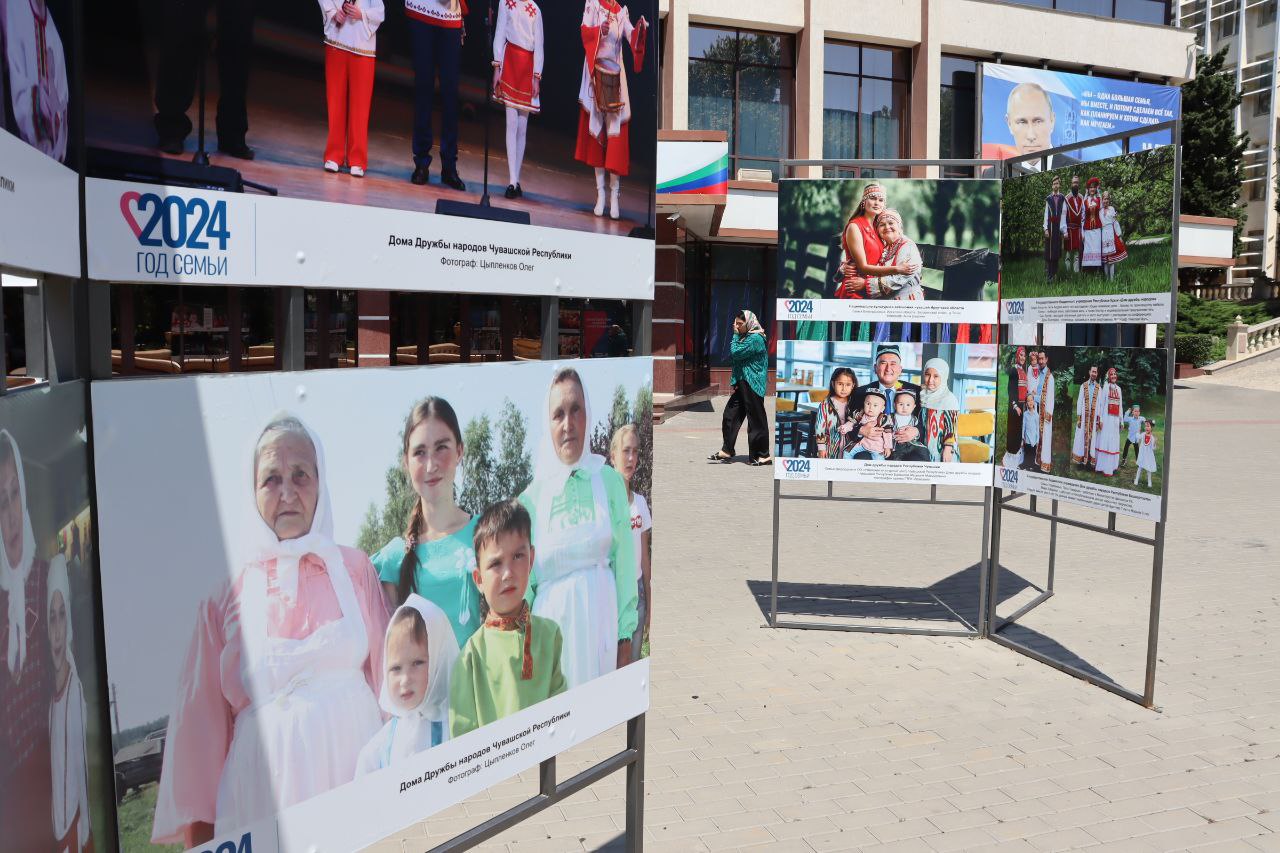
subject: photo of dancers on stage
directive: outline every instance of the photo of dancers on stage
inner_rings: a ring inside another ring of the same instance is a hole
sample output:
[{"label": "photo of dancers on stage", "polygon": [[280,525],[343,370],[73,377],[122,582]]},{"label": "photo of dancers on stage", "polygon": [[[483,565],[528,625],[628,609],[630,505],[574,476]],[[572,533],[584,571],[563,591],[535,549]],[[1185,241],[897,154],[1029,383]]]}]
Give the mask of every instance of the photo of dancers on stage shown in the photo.
[{"label": "photo of dancers on stage", "polygon": [[[518,0],[318,0],[318,4],[258,5],[245,0],[137,0],[115,5],[87,4],[89,40],[85,64],[86,130],[90,176],[209,187],[224,185],[235,174],[250,189],[276,190],[281,196],[416,211],[436,211],[438,200],[452,206],[449,212],[574,230],[652,238],[657,108],[657,6],[654,0],[578,0],[565,4]],[[504,215],[496,218],[464,207],[489,202]]]}]

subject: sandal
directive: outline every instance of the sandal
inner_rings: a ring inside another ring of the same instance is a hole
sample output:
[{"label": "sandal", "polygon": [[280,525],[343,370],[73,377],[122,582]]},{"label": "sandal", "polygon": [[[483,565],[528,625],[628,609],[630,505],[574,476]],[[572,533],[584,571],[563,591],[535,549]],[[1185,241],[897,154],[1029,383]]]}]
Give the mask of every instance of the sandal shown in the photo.
[{"label": "sandal", "polygon": [[772,466],[773,462],[773,457],[766,457],[752,460],[750,464],[755,467]]},{"label": "sandal", "polygon": [[727,463],[732,462],[733,457],[724,455],[722,451],[717,451],[707,457],[708,461]]}]

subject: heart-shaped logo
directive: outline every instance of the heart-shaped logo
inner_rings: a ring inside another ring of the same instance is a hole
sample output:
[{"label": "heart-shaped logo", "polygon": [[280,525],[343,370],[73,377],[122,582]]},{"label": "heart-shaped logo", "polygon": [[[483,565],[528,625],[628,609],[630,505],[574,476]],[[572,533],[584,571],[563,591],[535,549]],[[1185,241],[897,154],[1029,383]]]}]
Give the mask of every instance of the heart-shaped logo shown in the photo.
[{"label": "heart-shaped logo", "polygon": [[138,191],[128,191],[121,194],[119,204],[122,215],[137,238],[141,239],[142,228],[137,219],[137,214],[134,209],[139,204],[142,197]]}]

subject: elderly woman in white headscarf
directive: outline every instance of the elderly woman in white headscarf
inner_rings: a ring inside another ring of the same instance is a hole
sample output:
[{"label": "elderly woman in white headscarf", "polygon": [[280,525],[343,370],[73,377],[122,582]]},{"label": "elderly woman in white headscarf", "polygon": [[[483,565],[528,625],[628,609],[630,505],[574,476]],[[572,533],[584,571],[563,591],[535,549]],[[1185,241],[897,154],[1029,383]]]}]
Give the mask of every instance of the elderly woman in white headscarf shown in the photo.
[{"label": "elderly woman in white headscarf", "polygon": [[896,209],[888,208],[875,215],[874,224],[881,241],[882,251],[879,261],[881,267],[893,270],[871,280],[869,287],[870,296],[905,301],[923,301],[925,296],[922,284],[922,258],[916,243],[905,235],[902,216]]},{"label": "elderly woman in white headscarf", "polygon": [[40,626],[45,601],[48,564],[36,555],[36,542],[28,509],[28,495],[21,455],[14,437],[6,430],[0,430],[0,645],[0,756],[0,825],[5,849],[46,849],[52,846],[48,716],[53,687],[47,647],[49,633]]},{"label": "elderly woman in white headscarf", "polygon": [[73,623],[70,612],[71,596],[67,562],[63,555],[58,554],[50,562],[46,605],[47,627],[54,674],[54,695],[49,711],[52,822],[56,850],[74,853],[92,849],[90,834],[90,807],[88,793],[85,729],[86,710],[83,690],[72,653]]},{"label": "elderly woman in white headscarf", "polygon": [[362,749],[357,764],[357,777],[404,762],[409,757],[443,743],[449,736],[448,718],[451,674],[460,653],[451,620],[440,607],[412,592],[393,615],[387,630],[384,656],[385,674],[378,703],[389,720]]},{"label": "elderly woman in white headscarf", "polygon": [[244,525],[249,541],[244,564],[200,607],[169,725],[152,838],[154,843],[182,843],[186,848],[263,819],[353,779],[360,750],[383,724],[376,699],[382,679],[383,639],[388,619],[379,580],[365,553],[335,543],[323,452],[319,440],[295,416],[280,414],[256,436],[250,466],[253,506]]},{"label": "elderly woman in white headscarf", "polygon": [[922,409],[923,442],[929,451],[931,460],[937,462],[959,461],[956,449],[956,422],[960,405],[949,384],[950,365],[943,359],[934,357],[926,361],[922,373],[922,388],[920,396]]},{"label": "elderly woman in white headscarf", "polygon": [[592,421],[584,384],[576,370],[564,367],[554,374],[546,403],[548,419],[533,482],[519,498],[531,515],[536,560],[530,585],[533,614],[557,622],[564,638],[561,667],[569,689],[631,662],[631,642],[637,626],[637,561],[633,541],[627,487],[621,475],[587,447]]}]

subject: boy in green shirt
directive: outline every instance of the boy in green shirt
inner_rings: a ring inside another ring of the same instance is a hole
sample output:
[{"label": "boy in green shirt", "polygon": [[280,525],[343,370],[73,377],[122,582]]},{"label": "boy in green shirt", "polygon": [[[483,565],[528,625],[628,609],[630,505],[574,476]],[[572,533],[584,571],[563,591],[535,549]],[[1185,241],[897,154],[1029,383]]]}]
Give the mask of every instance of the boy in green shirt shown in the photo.
[{"label": "boy in green shirt", "polygon": [[531,615],[525,596],[534,559],[529,512],[515,499],[495,503],[485,510],[476,524],[473,542],[476,556],[473,579],[481,595],[482,627],[468,639],[455,665],[450,682],[449,723],[451,737],[456,737],[565,691],[566,685],[560,666],[563,639],[559,628],[554,621]]}]

